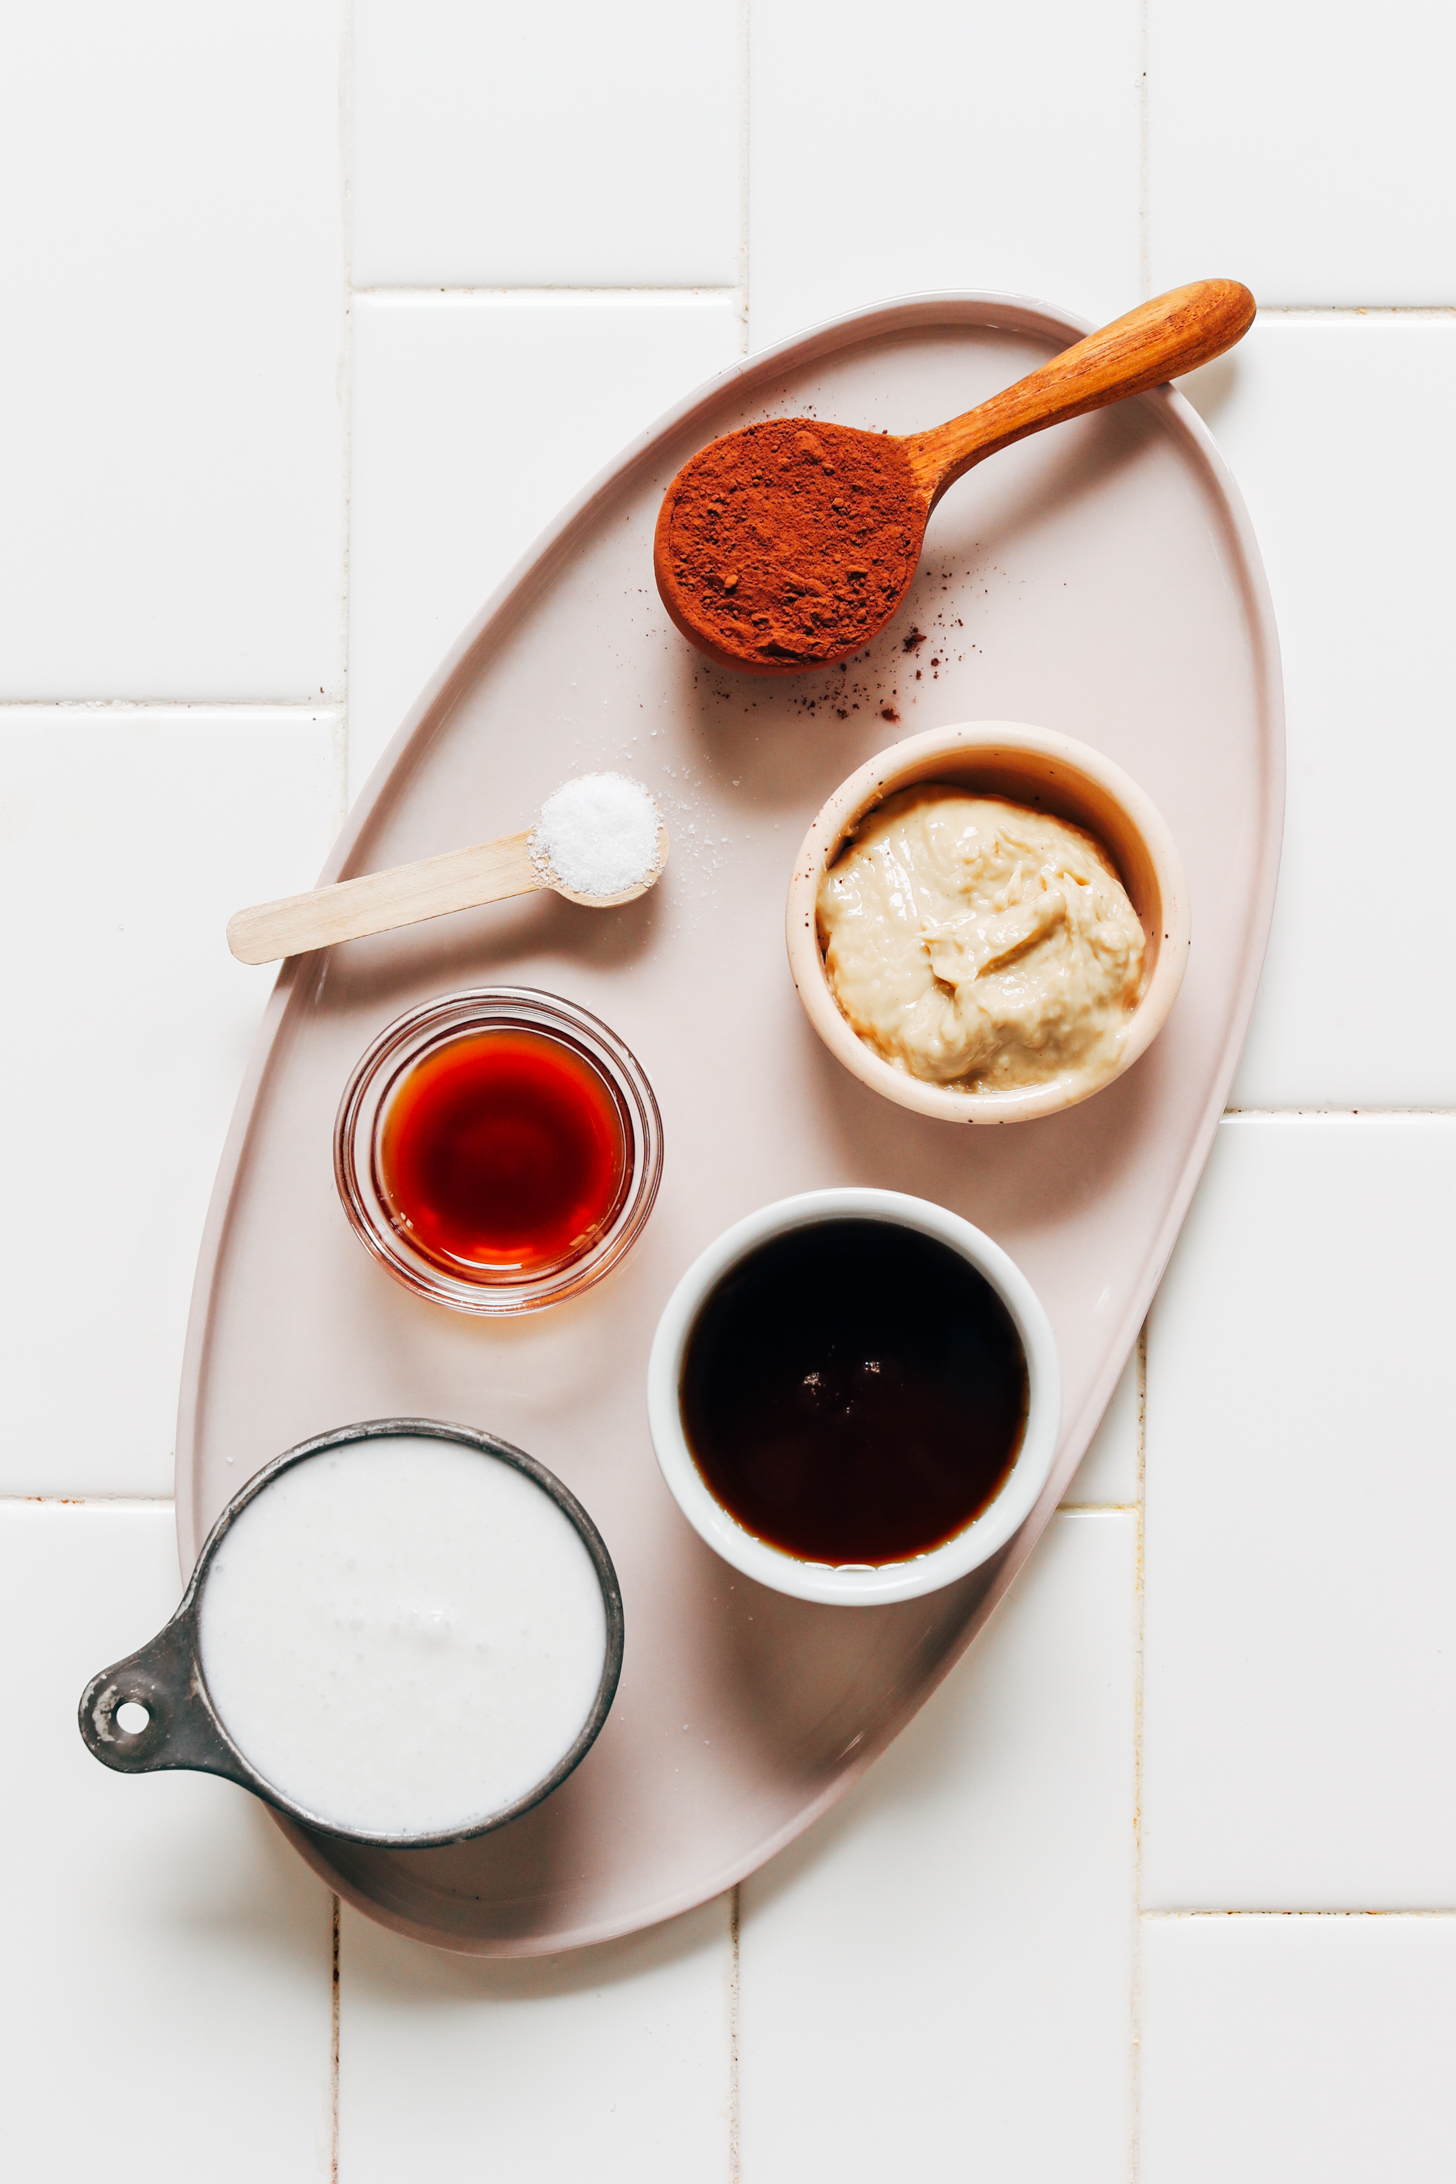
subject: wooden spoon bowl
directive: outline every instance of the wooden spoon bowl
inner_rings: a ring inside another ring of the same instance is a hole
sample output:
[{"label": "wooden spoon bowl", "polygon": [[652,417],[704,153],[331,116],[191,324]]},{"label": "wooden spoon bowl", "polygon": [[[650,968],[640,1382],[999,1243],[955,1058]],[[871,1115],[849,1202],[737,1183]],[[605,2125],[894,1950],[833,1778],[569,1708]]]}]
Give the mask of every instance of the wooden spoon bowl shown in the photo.
[{"label": "wooden spoon bowl", "polygon": [[861,650],[893,616],[911,585],[930,512],[949,485],[987,456],[1037,431],[1144,391],[1216,357],[1243,337],[1256,314],[1253,294],[1236,281],[1207,280],[1164,294],[1071,347],[991,400],[939,427],[902,437],[804,418],[773,418],[717,439],[689,460],[667,488],[656,528],[654,558],[658,590],[675,625],[698,649],[720,665],[754,673],[786,674],[833,664]]}]

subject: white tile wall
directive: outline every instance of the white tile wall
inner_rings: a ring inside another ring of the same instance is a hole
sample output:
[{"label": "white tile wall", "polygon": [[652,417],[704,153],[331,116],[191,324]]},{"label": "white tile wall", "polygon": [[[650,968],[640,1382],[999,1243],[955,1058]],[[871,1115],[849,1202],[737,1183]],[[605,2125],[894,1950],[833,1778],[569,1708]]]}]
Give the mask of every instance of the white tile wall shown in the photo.
[{"label": "white tile wall", "polygon": [[[1383,313],[1360,316],[1264,315],[1239,349],[1186,383],[1243,487],[1263,546],[1280,626],[1289,714],[1288,808],[1279,906],[1253,1026],[1232,1097],[1238,1107],[1456,1107],[1456,1011],[1432,1004],[1432,942],[1445,923],[1449,884],[1443,855],[1400,854],[1415,812],[1443,811],[1456,803],[1456,702],[1449,666],[1450,601],[1456,596],[1456,420],[1448,394],[1456,378],[1456,318],[1424,319]],[[1400,945],[1372,895],[1372,879],[1400,855]]]},{"label": "white tile wall", "polygon": [[[15,17],[0,81],[0,273],[9,310],[0,356],[0,870],[14,1023],[4,1111],[11,1234],[0,1493],[134,1497],[97,1508],[0,1502],[0,1597],[25,1685],[13,1702],[4,1965],[7,2154],[26,2184],[91,2175],[292,2179],[576,2175],[725,2184],[915,2168],[1008,2180],[1142,2175],[1143,2184],[1450,2175],[1453,1972],[1449,1346],[1454,1075],[1442,829],[1456,746],[1445,638],[1453,580],[1451,17],[1433,1],[1052,1],[1028,11],[737,0],[517,12],[439,0],[264,0],[242,12],[80,1]],[[85,1675],[157,1627],[177,1593],[167,1492],[182,1322],[208,1184],[268,977],[230,963],[221,936],[230,909],[313,878],[351,781],[356,789],[444,650],[557,506],[658,411],[739,353],[834,311],[921,287],[1007,287],[1108,317],[1153,288],[1213,270],[1245,277],[1269,307],[1247,344],[1190,387],[1238,473],[1266,553],[1288,659],[1291,769],[1287,860],[1267,983],[1234,1099],[1244,1110],[1431,1109],[1425,1120],[1241,1119],[1227,1127],[1149,1331],[1146,1424],[1131,1369],[1038,1557],[946,1688],[846,1805],[743,1891],[736,2079],[728,1904],[604,1951],[517,1968],[463,1963],[343,1918],[340,2072],[331,2079],[329,1902],[246,1799],[207,1779],[117,1780],[88,1761],[72,1720]]]},{"label": "white tile wall", "polygon": [[1131,2001],[1135,1518],[1124,1512],[1059,1514],[985,1633],[889,1753],[824,1822],[744,1885],[741,1931],[741,2120],[744,2178],[767,2184],[830,2176],[844,2184],[901,2176],[985,2174],[1028,2184],[1120,2184],[1127,2172]]},{"label": "white tile wall", "polygon": [[1185,1917],[1147,1921],[1142,1948],[1143,2014],[1140,2184],[1290,2184],[1293,2179],[1349,2184],[1399,2178],[1402,2184],[1443,2184],[1451,2175],[1456,2129],[1456,2083],[1450,2060],[1456,2041],[1456,1920],[1400,1917]]},{"label": "white tile wall", "polygon": [[340,2174],[345,2184],[394,2184],[411,2175],[436,2184],[474,2184],[478,2178],[599,2178],[602,2184],[718,2184],[730,2174],[730,1900],[726,1898],[644,1934],[561,1958],[499,1964],[449,1956],[393,1935],[346,1910],[341,1931]]},{"label": "white tile wall", "polygon": [[355,305],[350,688],[350,785],[356,793],[434,668],[541,529],[593,474],[674,400],[736,359],[740,331],[732,302],[718,298],[564,297],[366,297]]},{"label": "white tile wall", "polygon": [[889,12],[875,0],[842,0],[829,14],[816,0],[750,0],[749,304],[753,345],[758,348],[836,313],[887,296],[929,289],[1001,290],[1047,298],[1107,320],[1137,302],[1139,273],[1139,22],[1137,0],[1039,8],[969,9],[934,0],[910,0]]},{"label": "white tile wall", "polygon": [[1456,148],[1449,125],[1450,86],[1456,61],[1456,20],[1441,0],[1344,0],[1325,8],[1306,0],[1148,0],[1150,266],[1154,291],[1209,274],[1233,274],[1268,305],[1451,304],[1456,301],[1456,234],[1449,211],[1456,188]]},{"label": "white tile wall", "polygon": [[353,279],[361,287],[657,287],[732,286],[739,280],[741,27],[738,0],[638,0],[624,10],[573,0],[549,9],[482,7],[469,0],[355,0],[353,11]]},{"label": "white tile wall", "polygon": [[138,711],[0,708],[0,945],[13,1032],[0,1092],[7,1161],[6,1213],[24,1248],[6,1255],[0,1282],[0,1365],[6,1392],[6,1432],[0,1440],[0,1494],[170,1495],[174,1426],[184,1327],[202,1224],[236,1091],[273,976],[235,963],[224,942],[226,919],[239,906],[312,885],[342,813],[342,731],[336,715],[246,710]]},{"label": "white tile wall", "polygon": [[5,1887],[5,1946],[0,1955],[0,2051],[4,2057],[4,2170],[20,2184],[66,2184],[103,2176],[112,2184],[325,2184],[331,2175],[331,1899],[291,1852],[260,1807],[236,1786],[195,1774],[114,1775],[91,1760],[76,1729],[76,1705],[90,1676],[146,1641],[174,1610],[180,1591],[171,1507],[102,1508],[0,1502],[0,1617],[7,1663],[6,1732],[10,1755],[0,1821]]},{"label": "white tile wall", "polygon": [[1456,1485],[1456,1432],[1448,1392],[1456,1286],[1451,1234],[1456,1198],[1456,1117],[1227,1120],[1150,1322],[1147,1373],[1147,1550],[1142,1801],[1144,1902],[1150,1906],[1255,1908],[1456,1908]]},{"label": "white tile wall", "polygon": [[340,0],[259,0],[228,10],[157,0],[119,10],[102,0],[77,0],[63,8],[22,8],[9,17],[0,104],[0,288],[7,301],[0,367],[5,479],[0,495],[0,597],[5,601],[0,698],[310,699],[338,693],[342,664],[343,251],[339,135]]}]

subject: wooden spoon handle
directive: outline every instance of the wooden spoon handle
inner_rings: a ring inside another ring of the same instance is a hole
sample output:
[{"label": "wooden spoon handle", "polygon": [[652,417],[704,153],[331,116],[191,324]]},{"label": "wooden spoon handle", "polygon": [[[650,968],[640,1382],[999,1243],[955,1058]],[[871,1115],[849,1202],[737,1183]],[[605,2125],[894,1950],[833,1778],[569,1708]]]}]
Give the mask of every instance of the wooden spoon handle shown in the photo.
[{"label": "wooden spoon handle", "polygon": [[229,922],[226,939],[235,958],[250,964],[260,964],[537,890],[545,885],[529,855],[529,831],[239,911]]},{"label": "wooden spoon handle", "polygon": [[1239,340],[1254,320],[1256,301],[1248,289],[1235,281],[1217,279],[1197,282],[1162,295],[1080,341],[991,400],[937,428],[904,439],[918,483],[934,502],[950,483],[983,458],[1032,433],[1161,384],[1216,357]]}]

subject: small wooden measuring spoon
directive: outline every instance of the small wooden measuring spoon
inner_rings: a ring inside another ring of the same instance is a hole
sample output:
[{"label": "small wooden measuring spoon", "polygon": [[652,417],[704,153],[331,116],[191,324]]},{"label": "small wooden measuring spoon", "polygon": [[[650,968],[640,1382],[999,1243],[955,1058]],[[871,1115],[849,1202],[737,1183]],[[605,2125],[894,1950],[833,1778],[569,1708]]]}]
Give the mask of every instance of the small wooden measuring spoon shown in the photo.
[{"label": "small wooden measuring spoon", "polygon": [[961,416],[926,432],[900,437],[802,418],[772,419],[719,438],[685,463],[665,494],[656,529],[655,566],[658,590],[675,625],[697,648],[721,665],[766,675],[799,672],[839,661],[862,649],[898,609],[913,578],[930,512],[944,491],[977,462],[1032,433],[1162,384],[1216,357],[1238,341],[1254,320],[1256,300],[1243,284],[1219,279],[1193,283],[1156,298],[1065,350],[1008,389]]},{"label": "small wooden measuring spoon", "polygon": [[533,856],[531,830],[248,908],[235,914],[226,929],[232,955],[245,963],[260,964],[535,891],[552,891],[585,908],[610,908],[634,901],[656,884],[666,864],[669,846],[666,825],[659,819],[657,855],[649,876],[618,893],[594,895],[570,890]]}]

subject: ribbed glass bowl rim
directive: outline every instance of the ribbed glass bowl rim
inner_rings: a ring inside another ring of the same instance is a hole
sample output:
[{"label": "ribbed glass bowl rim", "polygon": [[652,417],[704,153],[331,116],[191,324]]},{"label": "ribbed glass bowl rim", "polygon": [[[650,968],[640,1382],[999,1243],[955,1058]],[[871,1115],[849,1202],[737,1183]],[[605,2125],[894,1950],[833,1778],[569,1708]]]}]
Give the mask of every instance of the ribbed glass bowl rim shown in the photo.
[{"label": "ribbed glass bowl rim", "polygon": [[[334,1131],[334,1172],[340,1199],[355,1234],[388,1271],[413,1293],[467,1314],[498,1317],[538,1310],[591,1287],[618,1263],[644,1228],[662,1179],[663,1135],[660,1112],[650,1084],[634,1054],[607,1024],[577,1004],[541,988],[494,986],[459,990],[414,1006],[385,1026],[356,1063],[341,1100]],[[523,1281],[480,1283],[452,1277],[403,1245],[374,1189],[371,1152],[380,1103],[415,1051],[422,1051],[442,1037],[498,1026],[560,1036],[589,1055],[616,1088],[629,1123],[629,1178],[623,1202],[610,1226],[585,1254],[562,1267]]]}]

